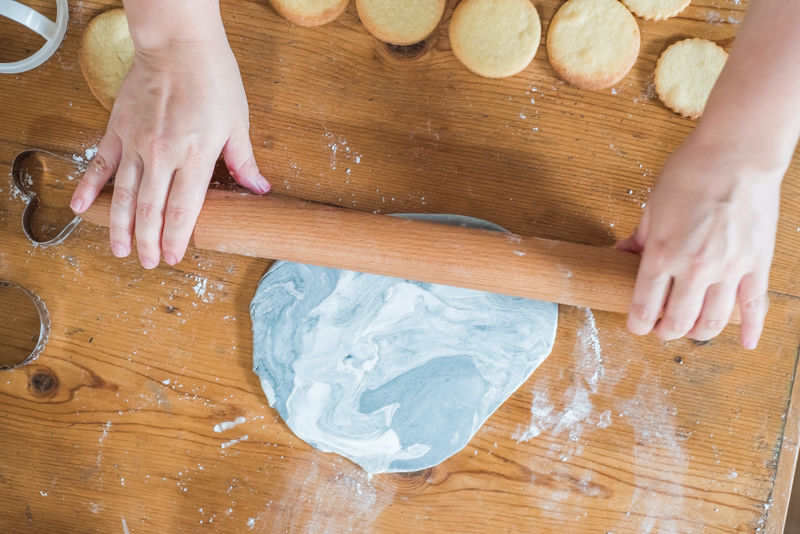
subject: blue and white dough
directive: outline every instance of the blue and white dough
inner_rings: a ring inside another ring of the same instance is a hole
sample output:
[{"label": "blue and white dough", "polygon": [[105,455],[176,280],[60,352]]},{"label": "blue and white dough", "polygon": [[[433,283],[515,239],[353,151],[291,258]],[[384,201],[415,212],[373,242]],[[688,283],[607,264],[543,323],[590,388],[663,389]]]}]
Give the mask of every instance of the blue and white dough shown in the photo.
[{"label": "blue and white dough", "polygon": [[[553,349],[558,317],[557,304],[426,283],[278,261],[261,281],[250,307],[254,333],[254,368],[270,403],[298,437],[318,449],[343,455],[370,473],[411,472],[434,466],[461,450],[495,410],[531,375]],[[505,230],[486,221],[456,216],[427,216],[428,220],[497,231]]]}]

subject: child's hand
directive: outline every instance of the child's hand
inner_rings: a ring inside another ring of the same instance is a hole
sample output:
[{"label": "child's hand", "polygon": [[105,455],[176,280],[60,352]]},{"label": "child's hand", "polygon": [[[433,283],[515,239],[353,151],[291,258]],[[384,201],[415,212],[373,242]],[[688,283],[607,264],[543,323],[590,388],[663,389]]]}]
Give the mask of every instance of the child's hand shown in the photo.
[{"label": "child's hand", "polygon": [[[106,133],[96,155],[74,195],[70,206],[78,213],[86,210],[115,171],[116,175],[111,211],[110,232],[112,252],[122,258],[130,253],[135,233],[140,263],[147,269],[157,267],[162,254],[168,264],[176,264],[183,258],[206,192],[218,155],[222,152],[229,170],[238,183],[256,193],[266,193],[270,186],[257,169],[249,136],[249,110],[238,67],[217,12],[217,22],[211,17],[210,28],[199,28],[199,35],[181,34],[175,39],[163,39],[150,47],[146,35],[137,35],[133,18],[127,10],[136,51],[133,63],[116,100]],[[152,9],[150,16],[157,21],[160,14]],[[177,25],[173,19],[159,22]],[[148,29],[159,26],[151,22]]]},{"label": "child's hand", "polygon": [[628,320],[628,329],[641,336],[653,330],[661,339],[670,340],[686,336],[700,340],[710,339],[720,333],[729,320],[737,297],[742,311],[741,340],[746,349],[754,349],[762,332],[766,306],[765,300],[774,247],[780,197],[780,185],[785,168],[760,168],[743,158],[745,152],[730,146],[714,146],[695,133],[668,160],[658,178],[646,206],[644,216],[634,235],[618,244],[618,248],[643,254]]},{"label": "child's hand", "polygon": [[618,244],[621,249],[643,253],[627,326],[635,334],[645,334],[655,327],[655,333],[664,340],[686,336],[706,340],[718,334],[727,323],[738,295],[742,314],[741,341],[747,349],[755,348],[762,333],[769,271],[773,255],[782,180],[800,137],[800,70],[800,2],[789,0],[751,0],[728,60],[710,96],[702,118],[692,135],[667,161],[653,189],[642,220],[634,236]]}]

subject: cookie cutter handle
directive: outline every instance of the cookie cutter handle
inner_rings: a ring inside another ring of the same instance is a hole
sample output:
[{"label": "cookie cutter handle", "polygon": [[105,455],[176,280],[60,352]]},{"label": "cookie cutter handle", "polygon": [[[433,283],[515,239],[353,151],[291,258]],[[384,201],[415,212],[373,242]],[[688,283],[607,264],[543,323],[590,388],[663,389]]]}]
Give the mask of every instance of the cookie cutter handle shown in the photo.
[{"label": "cookie cutter handle", "polygon": [[14,0],[0,0],[0,16],[4,16],[27,27],[45,38],[46,42],[44,46],[31,56],[19,61],[8,63],[0,63],[0,73],[12,74],[24,72],[37,67],[49,59],[59,47],[67,30],[69,18],[69,9],[67,0],[55,0],[57,8],[56,22],[52,21],[31,8]]}]

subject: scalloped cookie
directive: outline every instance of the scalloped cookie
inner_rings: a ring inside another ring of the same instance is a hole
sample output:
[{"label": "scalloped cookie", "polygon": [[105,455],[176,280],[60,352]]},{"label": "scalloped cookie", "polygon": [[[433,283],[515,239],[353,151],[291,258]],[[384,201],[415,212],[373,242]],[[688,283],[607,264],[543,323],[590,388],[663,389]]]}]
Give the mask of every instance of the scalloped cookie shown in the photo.
[{"label": "scalloped cookie", "polygon": [[457,59],[471,71],[486,78],[500,78],[512,76],[524,70],[533,59],[539,46],[541,38],[541,26],[537,10],[529,0],[463,0],[456,8],[450,23],[449,36],[452,49]]},{"label": "scalloped cookie", "polygon": [[690,5],[691,0],[621,0],[630,10],[634,14],[646,20],[652,20],[656,21],[665,20],[675,16],[682,12],[686,7]]},{"label": "scalloped cookie", "polygon": [[686,117],[697,118],[701,116],[711,91],[729,56],[723,49],[712,42],[704,39],[693,38],[677,42],[666,49],[658,60],[655,72],[655,88],[659,97],[668,108]]},{"label": "scalloped cookie", "polygon": [[551,22],[547,38],[547,47],[550,63],[562,79],[582,89],[599,90],[615,84],[629,72],[637,59],[640,43],[640,32],[635,19],[628,9],[617,0],[568,0],[558,11]]},{"label": "scalloped cookie", "polygon": [[293,23],[301,26],[310,27],[323,25],[336,19],[346,10],[350,0],[270,0],[271,6],[284,18]]},{"label": "scalloped cookie", "polygon": [[95,17],[88,25],[82,37],[79,60],[83,74],[93,94],[103,107],[111,111],[123,81],[132,63],[134,55],[134,47],[129,31],[124,9],[114,9]]},{"label": "scalloped cookie", "polygon": [[442,18],[446,4],[446,0],[356,0],[356,5],[359,17],[368,31],[379,40],[396,45],[410,45],[421,41],[429,36],[435,30]]}]

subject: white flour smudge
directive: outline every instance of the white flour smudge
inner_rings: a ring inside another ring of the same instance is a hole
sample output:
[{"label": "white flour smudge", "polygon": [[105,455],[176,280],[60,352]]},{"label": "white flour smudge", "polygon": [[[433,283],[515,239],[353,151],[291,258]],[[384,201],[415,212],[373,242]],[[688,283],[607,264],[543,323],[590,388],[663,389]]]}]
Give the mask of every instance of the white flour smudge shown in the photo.
[{"label": "white flour smudge", "polygon": [[238,417],[233,421],[223,422],[215,425],[213,429],[215,433],[219,433],[230,429],[238,425],[246,422],[246,419],[243,417]]},{"label": "white flour smudge", "polygon": [[[598,330],[591,310],[585,309],[586,321],[578,333],[573,355],[580,358],[575,367],[576,380],[574,385],[568,389],[563,398],[563,410],[557,410],[548,393],[548,389],[540,390],[534,389],[531,410],[531,423],[527,429],[520,429],[512,436],[518,443],[532,439],[545,431],[551,431],[552,435],[556,436],[562,433],[567,433],[572,446],[559,446],[560,459],[564,461],[574,454],[581,454],[584,445],[578,443],[585,424],[590,424],[594,406],[589,396],[597,392],[598,384],[605,375]],[[598,425],[602,427],[610,424],[610,412],[606,418],[601,415]]]},{"label": "white flour smudge", "polygon": [[289,532],[301,534],[337,534],[341,532],[362,533],[370,533],[374,531],[372,525],[386,506],[391,504],[394,494],[393,490],[375,487],[372,477],[359,468],[341,462],[329,464],[339,473],[332,478],[321,472],[318,463],[314,464],[306,479],[293,480],[284,493],[286,497],[278,503],[269,504],[267,510],[259,514],[257,522],[277,532]]},{"label": "white flour smudge", "polygon": [[629,512],[643,518],[637,530],[643,534],[654,532],[661,534],[692,534],[706,530],[698,511],[684,505],[684,475],[689,468],[689,461],[683,451],[683,438],[678,434],[674,418],[678,411],[665,402],[658,386],[658,379],[652,379],[646,375],[641,378],[635,398],[622,402],[621,411],[633,427],[636,439],[634,447],[635,464],[633,468],[635,489]]},{"label": "white flour smudge", "polygon": [[238,443],[248,440],[249,436],[250,435],[244,435],[242,437],[225,442],[221,443],[221,448],[224,449],[228,448]]},{"label": "white flour smudge", "polygon": [[124,534],[130,534],[125,518],[123,516],[122,521],[123,530]]}]

